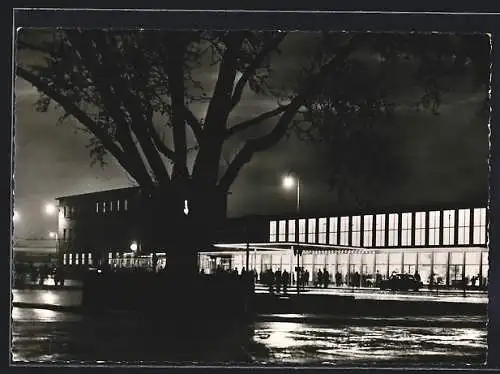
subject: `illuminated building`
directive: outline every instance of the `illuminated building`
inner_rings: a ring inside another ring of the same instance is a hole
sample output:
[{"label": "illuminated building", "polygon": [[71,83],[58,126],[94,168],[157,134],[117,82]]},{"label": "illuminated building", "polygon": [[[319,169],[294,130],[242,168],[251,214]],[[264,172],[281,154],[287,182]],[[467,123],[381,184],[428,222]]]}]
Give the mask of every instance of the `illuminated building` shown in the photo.
[{"label": "illuminated building", "polygon": [[[248,267],[259,272],[279,268],[293,273],[297,262],[292,248],[302,248],[299,265],[313,274],[326,268],[330,274],[340,273],[344,277],[348,274],[358,273],[366,278],[373,278],[377,272],[385,279],[395,272],[414,274],[418,272],[423,282],[428,283],[432,274],[435,281],[450,286],[458,284],[465,277],[478,279],[477,285],[486,285],[488,276],[487,209],[479,204],[453,207],[435,207],[428,209],[395,209],[390,211],[349,213],[302,217],[294,216],[250,216],[227,220],[217,233],[215,244],[210,248],[199,248],[199,267],[210,273],[219,264],[227,269]],[[66,266],[86,266],[101,263],[135,265],[150,263],[152,252],[162,254],[169,251],[162,246],[168,241],[168,214],[162,221],[148,213],[146,192],[139,188],[128,188],[59,198],[59,260]]]}]

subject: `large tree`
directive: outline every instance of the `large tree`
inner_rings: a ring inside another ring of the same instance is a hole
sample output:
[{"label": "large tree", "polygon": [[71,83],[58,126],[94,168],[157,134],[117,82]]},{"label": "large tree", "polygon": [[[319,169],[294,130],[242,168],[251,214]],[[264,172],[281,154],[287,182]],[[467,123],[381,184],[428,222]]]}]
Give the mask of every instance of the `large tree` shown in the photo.
[{"label": "large tree", "polygon": [[[180,32],[151,30],[123,31],[83,30],[76,29],[47,32],[42,37],[31,29],[19,32],[17,43],[19,50],[30,50],[43,59],[19,61],[16,73],[39,90],[38,110],[45,111],[53,101],[63,109],[65,118],[74,117],[91,136],[91,153],[94,160],[105,163],[105,155],[111,155],[136,182],[151,194],[152,207],[163,201],[179,215],[169,240],[187,252],[195,246],[176,234],[186,224],[205,241],[209,241],[216,222],[225,215],[225,202],[228,191],[242,169],[256,153],[270,149],[292,131],[306,139],[330,141],[334,149],[350,148],[352,144],[365,144],[364,149],[374,148],[364,158],[388,148],[368,135],[373,124],[383,122],[394,114],[404,88],[392,73],[395,66],[406,64],[409,73],[418,76],[415,103],[436,111],[441,95],[452,79],[467,69],[474,69],[482,82],[487,81],[489,49],[486,38],[480,36],[363,34],[345,33],[225,32],[186,31]],[[231,117],[245,99],[246,95],[256,95],[275,100],[275,106],[237,122]],[[184,200],[189,200],[189,221],[181,222]],[[204,76],[215,71],[216,81],[210,86]]]}]

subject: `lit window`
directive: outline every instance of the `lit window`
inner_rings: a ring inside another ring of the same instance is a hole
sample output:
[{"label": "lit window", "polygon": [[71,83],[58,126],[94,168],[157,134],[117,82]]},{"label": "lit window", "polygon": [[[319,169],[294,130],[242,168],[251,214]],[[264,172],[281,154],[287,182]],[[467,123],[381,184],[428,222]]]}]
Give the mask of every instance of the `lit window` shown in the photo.
[{"label": "lit window", "polygon": [[316,241],[316,219],[312,218],[308,220],[308,243],[315,243]]},{"label": "lit window", "polygon": [[302,243],[306,242],[306,219],[300,219],[299,222],[299,242],[303,242]]},{"label": "lit window", "polygon": [[329,244],[332,245],[337,245],[338,243],[337,235],[338,231],[338,218],[336,217],[330,217],[329,220]]},{"label": "lit window", "polygon": [[68,254],[64,254],[63,257],[63,265],[67,265],[68,259]]},{"label": "lit window", "polygon": [[103,213],[106,213],[107,203],[105,202],[103,202]]},{"label": "lit window", "polygon": [[96,202],[96,213],[99,213],[99,202]]},{"label": "lit window", "polygon": [[389,214],[388,219],[388,246],[397,246],[398,244],[398,236],[399,222],[399,218],[398,214]]},{"label": "lit window", "polygon": [[361,216],[353,216],[352,219],[352,245],[355,246],[361,246]]},{"label": "lit window", "polygon": [[91,265],[92,265],[93,261],[92,263],[92,253],[88,253],[88,264]]},{"label": "lit window", "polygon": [[69,265],[72,265],[73,263],[73,253],[69,253]]},{"label": "lit window", "polygon": [[371,247],[373,244],[373,215],[366,215],[363,217],[364,221],[363,246],[365,247]]},{"label": "lit window", "polygon": [[318,240],[320,244],[326,244],[327,234],[327,218],[319,218],[319,223],[318,221],[319,228],[318,232],[319,230]]},{"label": "lit window", "polygon": [[128,201],[126,198],[124,201],[124,210],[128,210]]},{"label": "lit window", "polygon": [[486,208],[478,208],[474,209],[473,234],[473,244],[486,244]]},{"label": "lit window", "polygon": [[296,240],[295,236],[296,226],[296,221],[294,220],[289,220],[288,223],[288,241],[291,242],[295,242]]},{"label": "lit window", "polygon": [[75,265],[79,265],[80,263],[80,255],[81,254],[77,253],[75,255]]},{"label": "lit window", "polygon": [[444,211],[443,212],[443,245],[453,245],[455,241],[454,238],[455,216],[455,211],[453,210],[446,210]]},{"label": "lit window", "polygon": [[116,203],[116,210],[119,211],[120,211],[120,200],[117,200]]},{"label": "lit window", "polygon": [[415,245],[418,246],[425,245],[425,228],[426,230],[425,217],[426,213],[424,212],[417,212],[415,215]]},{"label": "lit window", "polygon": [[385,244],[385,215],[383,214],[377,214],[376,217],[376,228],[375,226],[376,234],[375,241],[376,241],[375,245],[378,246],[384,246]]},{"label": "lit window", "polygon": [[111,266],[112,260],[112,254],[110,251],[108,254],[108,264],[110,264]]},{"label": "lit window", "polygon": [[340,245],[348,245],[349,233],[349,217],[345,216],[340,218]]},{"label": "lit window", "polygon": [[412,221],[412,213],[403,213],[401,219],[402,217],[401,228],[401,245],[404,246],[411,246],[411,242],[412,238],[411,239]]},{"label": "lit window", "polygon": [[280,220],[279,223],[279,241],[281,242],[285,242],[286,240],[286,220]]},{"label": "lit window", "polygon": [[271,221],[270,224],[270,242],[276,242],[277,240],[277,222],[275,221]]},{"label": "lit window", "polygon": [[429,245],[439,245],[440,239],[439,235],[440,223],[440,211],[433,211],[429,212]]},{"label": "lit window", "polygon": [[113,211],[113,201],[110,201],[109,204],[109,210],[110,212]]},{"label": "lit window", "polygon": [[469,244],[470,242],[470,210],[468,209],[460,209],[458,213],[458,244]]}]

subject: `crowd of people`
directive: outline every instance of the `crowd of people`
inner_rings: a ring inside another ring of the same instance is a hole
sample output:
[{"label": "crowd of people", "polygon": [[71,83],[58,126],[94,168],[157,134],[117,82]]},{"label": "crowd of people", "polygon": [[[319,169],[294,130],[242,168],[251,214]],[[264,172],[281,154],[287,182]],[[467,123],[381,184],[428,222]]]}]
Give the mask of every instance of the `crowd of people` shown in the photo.
[{"label": "crowd of people", "polygon": [[14,266],[13,276],[14,286],[24,286],[29,284],[33,285],[44,286],[49,279],[53,279],[54,285],[57,286],[64,286],[65,276],[64,267],[51,264],[45,264],[23,263],[19,263]]}]

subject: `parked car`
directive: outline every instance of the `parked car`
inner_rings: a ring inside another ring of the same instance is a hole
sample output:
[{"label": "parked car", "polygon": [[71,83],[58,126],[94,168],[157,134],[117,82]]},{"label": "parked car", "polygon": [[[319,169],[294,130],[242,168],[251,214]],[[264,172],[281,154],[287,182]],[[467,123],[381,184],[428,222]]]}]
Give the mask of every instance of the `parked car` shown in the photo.
[{"label": "parked car", "polygon": [[424,286],[421,281],[416,280],[414,276],[409,274],[393,274],[390,278],[381,282],[380,287],[381,290],[388,290],[386,289],[394,290],[398,290],[405,291],[412,290],[417,291]]}]

